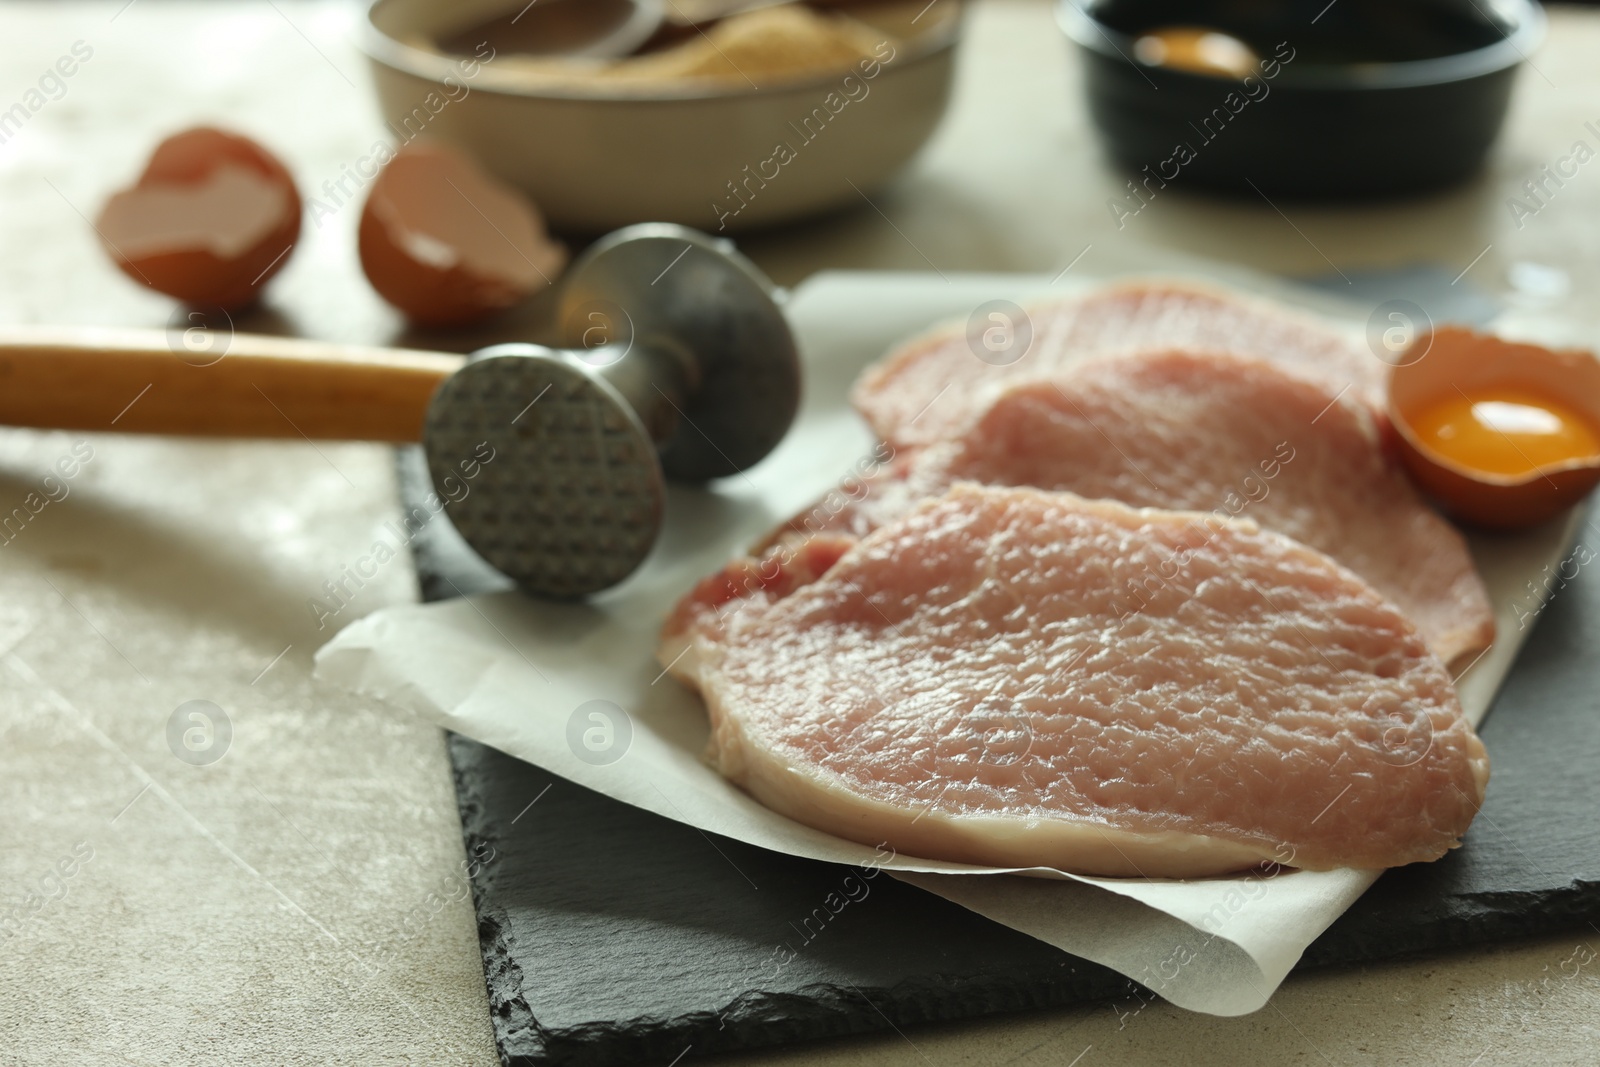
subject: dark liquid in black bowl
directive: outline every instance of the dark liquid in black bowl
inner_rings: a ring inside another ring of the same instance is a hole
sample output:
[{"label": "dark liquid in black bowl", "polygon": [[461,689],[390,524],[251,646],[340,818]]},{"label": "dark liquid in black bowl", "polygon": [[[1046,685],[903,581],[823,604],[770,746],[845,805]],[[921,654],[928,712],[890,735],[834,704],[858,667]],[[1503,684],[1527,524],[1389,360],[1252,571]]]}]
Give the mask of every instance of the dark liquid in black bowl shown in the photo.
[{"label": "dark liquid in black bowl", "polygon": [[1501,41],[1512,28],[1494,19],[1481,0],[1346,0],[1286,3],[1263,0],[1222,0],[1203,4],[1178,0],[1104,0],[1082,4],[1087,12],[1106,27],[1136,37],[1154,30],[1176,26],[1213,28],[1240,39],[1260,55],[1271,55],[1281,41],[1293,47],[1297,66],[1413,61],[1438,58],[1475,50]]}]

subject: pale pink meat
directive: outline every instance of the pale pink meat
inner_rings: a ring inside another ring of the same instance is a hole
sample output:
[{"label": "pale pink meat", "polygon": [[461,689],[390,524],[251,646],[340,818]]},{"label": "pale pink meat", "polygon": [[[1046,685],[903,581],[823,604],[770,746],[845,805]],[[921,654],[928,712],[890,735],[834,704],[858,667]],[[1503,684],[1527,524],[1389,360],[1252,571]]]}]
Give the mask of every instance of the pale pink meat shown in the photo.
[{"label": "pale pink meat", "polygon": [[1141,510],[1066,494],[960,485],[858,541],[820,576],[781,597],[749,596],[707,626],[679,626],[664,642],[660,657],[704,695],[713,725],[712,756],[723,773],[777,812],[841,836],[914,856],[1115,876],[1194,877],[1237,871],[1266,861],[1313,869],[1378,868],[1434,859],[1457,844],[1482,801],[1488,759],[1460,712],[1449,676],[1408,620],[1364,582],[1320,553],[1243,521],[1215,522],[1203,514]]},{"label": "pale pink meat", "polygon": [[1426,503],[1376,443],[1375,431],[1361,407],[1335,402],[1329,392],[1255,359],[1167,351],[1085,365],[1061,382],[1028,383],[1006,393],[960,441],[919,456],[910,477],[916,492],[930,496],[957,480],[1068,490],[1087,497],[1113,499],[1135,506],[1211,511],[1221,516],[1243,515],[1325,553],[1363,577],[1411,618],[1434,652],[1449,665],[1464,664],[1490,645],[1496,631],[1488,596],[1460,533]]},{"label": "pale pink meat", "polygon": [[916,447],[961,434],[1003,390],[1021,381],[1055,378],[1084,357],[1173,347],[1217,351],[1262,358],[1337,392],[1344,390],[1379,412],[1385,364],[1325,323],[1266,302],[1191,285],[1166,282],[1141,282],[1108,287],[1083,296],[1027,308],[1033,339],[1024,356],[1001,366],[978,358],[961,323],[906,341],[861,375],[851,399],[874,431],[897,448]]},{"label": "pale pink meat", "polygon": [[1411,617],[1435,654],[1454,668],[1467,664],[1493,642],[1495,626],[1486,591],[1460,533],[1420,498],[1406,477],[1382,453],[1364,408],[1336,401],[1328,391],[1257,359],[1177,351],[1087,361],[1052,381],[1019,383],[1000,395],[964,436],[905,457],[855,491],[849,504],[817,521],[815,509],[804,513],[778,535],[791,547],[811,531],[858,537],[959,481],[1063,490],[1138,506],[1214,512],[1220,518],[1241,515],[1320,550],[1356,572]]}]

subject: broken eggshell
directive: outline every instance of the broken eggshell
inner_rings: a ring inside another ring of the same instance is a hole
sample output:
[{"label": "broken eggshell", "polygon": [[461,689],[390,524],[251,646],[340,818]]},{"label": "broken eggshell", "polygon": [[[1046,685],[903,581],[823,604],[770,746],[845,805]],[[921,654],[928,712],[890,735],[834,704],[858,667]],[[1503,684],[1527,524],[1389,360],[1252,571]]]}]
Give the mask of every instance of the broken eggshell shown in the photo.
[{"label": "broken eggshell", "polygon": [[268,150],[247,137],[210,127],[196,127],[168,137],[155,150],[135,185],[114,194],[105,204],[95,225],[101,241],[117,266],[137,282],[192,305],[237,310],[256,302],[266,281],[284,266],[301,230],[301,198],[287,169]]},{"label": "broken eggshell", "polygon": [[497,181],[462,154],[438,144],[416,142],[402,148],[375,178],[359,223],[359,252],[364,272],[378,293],[417,325],[432,327],[464,325],[515,305],[552,283],[566,264],[566,248],[548,237],[541,214],[523,194]]},{"label": "broken eggshell", "polygon": [[1431,406],[1456,397],[1469,398],[1501,391],[1544,397],[1600,432],[1600,363],[1589,351],[1555,350],[1538,345],[1515,342],[1461,328],[1447,327],[1419,336],[1413,345],[1414,358],[1406,357],[1391,370],[1388,389],[1389,415],[1399,439],[1400,457],[1412,479],[1457,519],[1490,529],[1509,530],[1526,528],[1548,520],[1581,501],[1600,481],[1600,456],[1576,453],[1566,457],[1531,465],[1529,470],[1506,474],[1479,468],[1440,451],[1418,431],[1418,420]]}]

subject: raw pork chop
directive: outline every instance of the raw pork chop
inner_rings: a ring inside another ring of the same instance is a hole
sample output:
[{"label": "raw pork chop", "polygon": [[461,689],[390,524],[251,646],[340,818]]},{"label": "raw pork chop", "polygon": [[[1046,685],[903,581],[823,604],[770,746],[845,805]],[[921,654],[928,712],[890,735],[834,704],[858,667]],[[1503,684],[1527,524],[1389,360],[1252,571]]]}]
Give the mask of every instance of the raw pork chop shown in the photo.
[{"label": "raw pork chop", "polygon": [[1099,290],[1086,296],[1029,308],[1032,344],[1015,362],[997,366],[978,358],[969,344],[965,325],[937,330],[904,343],[863,374],[852,393],[855,405],[878,436],[899,448],[922,445],[958,435],[981,414],[999,391],[1020,381],[1055,378],[1077,361],[1088,356],[1162,348],[1204,349],[1266,359],[1337,392],[1346,389],[1378,410],[1385,365],[1324,323],[1266,303],[1193,286],[1173,283],[1134,283]]},{"label": "raw pork chop", "polygon": [[858,537],[959,481],[1061,490],[1135,505],[1212,512],[1219,520],[1239,514],[1320,550],[1356,572],[1410,616],[1434,653],[1451,666],[1463,665],[1493,642],[1495,626],[1487,594],[1460,534],[1420,498],[1404,475],[1383,457],[1365,410],[1260,360],[1185,352],[1147,352],[1140,355],[1083,362],[1056,381],[1022,383],[1003,393],[960,440],[924,449],[864,484],[842,508],[810,510],[789,524],[779,538],[786,550],[815,530]]},{"label": "raw pork chop", "polygon": [[821,576],[781,598],[750,597],[722,619],[718,631],[691,630],[665,642],[661,658],[703,693],[713,724],[712,755],[722,772],[775,811],[842,837],[929,858],[1117,876],[1194,877],[1237,871],[1267,861],[1311,869],[1384,867],[1435,859],[1458,842],[1481,802],[1488,772],[1484,748],[1461,715],[1449,676],[1406,618],[1355,576],[1318,552],[1239,520],[1213,524],[1206,515],[1134,509],[1066,494],[962,485],[859,541]]}]

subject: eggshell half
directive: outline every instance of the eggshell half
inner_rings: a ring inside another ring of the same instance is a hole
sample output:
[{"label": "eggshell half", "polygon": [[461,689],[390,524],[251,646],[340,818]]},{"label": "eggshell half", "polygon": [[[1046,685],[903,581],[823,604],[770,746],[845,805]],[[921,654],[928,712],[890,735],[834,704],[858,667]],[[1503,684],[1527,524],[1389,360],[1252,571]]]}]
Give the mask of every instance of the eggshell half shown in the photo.
[{"label": "eggshell half", "polygon": [[374,180],[359,223],[359,252],[364,272],[380,295],[418,325],[437,327],[464,325],[513,306],[554,282],[567,262],[566,248],[548,238],[542,217],[525,195],[495,180],[463,154],[442,145],[418,141],[403,147]]},{"label": "eggshell half", "polygon": [[244,136],[209,127],[197,127],[169,137],[157,147],[136,184],[110,197],[95,224],[102,243],[118,267],[136,281],[194,306],[219,306],[232,311],[256,302],[266,282],[287,263],[301,229],[301,198],[287,169],[264,147]]},{"label": "eggshell half", "polygon": [[1600,464],[1595,457],[1576,457],[1517,476],[1475,470],[1435,451],[1412,428],[1411,415],[1457,390],[1471,394],[1490,386],[1517,386],[1541,395],[1563,399],[1594,426],[1600,428],[1600,363],[1592,353],[1578,350],[1554,350],[1537,345],[1513,342],[1462,328],[1447,327],[1419,337],[1414,343],[1424,356],[1394,367],[1389,380],[1389,414],[1398,438],[1400,458],[1414,481],[1456,518],[1486,528],[1508,530],[1529,527],[1548,520],[1580,501],[1600,482]]}]

